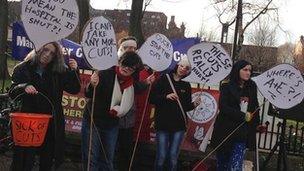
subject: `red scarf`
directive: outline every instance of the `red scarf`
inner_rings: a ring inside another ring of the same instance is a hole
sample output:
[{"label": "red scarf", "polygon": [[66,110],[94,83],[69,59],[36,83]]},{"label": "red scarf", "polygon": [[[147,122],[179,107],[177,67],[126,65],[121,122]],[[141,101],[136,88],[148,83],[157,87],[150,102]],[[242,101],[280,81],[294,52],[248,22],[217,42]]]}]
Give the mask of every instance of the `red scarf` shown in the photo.
[{"label": "red scarf", "polygon": [[115,67],[115,71],[117,75],[118,81],[122,92],[125,88],[127,88],[132,85],[133,85],[133,80],[132,76],[125,76],[120,73],[119,68],[118,66]]}]

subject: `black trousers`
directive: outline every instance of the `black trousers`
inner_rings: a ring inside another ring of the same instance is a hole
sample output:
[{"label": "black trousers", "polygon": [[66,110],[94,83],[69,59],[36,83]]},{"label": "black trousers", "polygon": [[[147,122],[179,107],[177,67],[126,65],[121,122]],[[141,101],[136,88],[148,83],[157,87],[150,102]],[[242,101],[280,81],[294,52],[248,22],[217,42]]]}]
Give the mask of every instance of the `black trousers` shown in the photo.
[{"label": "black trousers", "polygon": [[119,129],[118,140],[117,160],[118,170],[121,171],[128,171],[129,166],[132,155],[134,145],[133,140],[133,127],[131,128],[121,128]]},{"label": "black trousers", "polygon": [[34,148],[32,147],[25,147],[15,146],[13,150],[13,160],[11,166],[11,170],[14,171],[31,171],[33,168],[35,160],[35,156],[38,155],[39,157],[39,170],[42,171],[49,171],[51,170],[53,165],[54,151],[54,144],[55,146],[54,140],[54,136],[53,131],[49,128],[47,131],[46,136],[44,142],[41,147]]}]

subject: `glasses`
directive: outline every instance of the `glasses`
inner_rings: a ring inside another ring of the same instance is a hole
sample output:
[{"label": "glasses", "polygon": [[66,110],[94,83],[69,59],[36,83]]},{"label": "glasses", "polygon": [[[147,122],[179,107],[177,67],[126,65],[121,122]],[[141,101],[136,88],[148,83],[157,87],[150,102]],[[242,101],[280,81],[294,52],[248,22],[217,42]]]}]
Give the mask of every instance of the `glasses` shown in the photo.
[{"label": "glasses", "polygon": [[131,67],[122,65],[124,66],[121,66],[130,72],[135,72],[137,68],[135,67]]}]

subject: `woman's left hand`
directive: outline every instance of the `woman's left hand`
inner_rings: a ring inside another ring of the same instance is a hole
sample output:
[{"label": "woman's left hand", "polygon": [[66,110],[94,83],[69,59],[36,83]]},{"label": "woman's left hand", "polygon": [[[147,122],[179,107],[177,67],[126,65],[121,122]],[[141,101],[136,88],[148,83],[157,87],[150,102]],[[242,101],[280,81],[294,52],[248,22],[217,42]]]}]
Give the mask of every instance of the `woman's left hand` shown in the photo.
[{"label": "woman's left hand", "polygon": [[69,66],[72,70],[76,70],[78,66],[78,65],[75,59],[71,58],[69,58]]}]

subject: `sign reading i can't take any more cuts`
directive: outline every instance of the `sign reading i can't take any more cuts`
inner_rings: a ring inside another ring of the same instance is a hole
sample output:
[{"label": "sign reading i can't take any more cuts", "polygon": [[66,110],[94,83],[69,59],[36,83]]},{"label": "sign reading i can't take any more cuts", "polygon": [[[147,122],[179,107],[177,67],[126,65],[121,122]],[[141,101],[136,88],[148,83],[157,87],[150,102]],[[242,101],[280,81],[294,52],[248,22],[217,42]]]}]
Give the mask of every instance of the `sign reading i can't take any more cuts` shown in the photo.
[{"label": "sign reading i can't take any more cuts", "polygon": [[90,19],[83,32],[82,41],[83,52],[85,56],[87,62],[92,68],[100,70],[104,70],[109,68],[115,65],[117,65],[118,61],[117,52],[116,41],[114,29],[112,25],[108,20],[101,16]]}]

